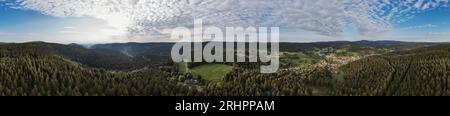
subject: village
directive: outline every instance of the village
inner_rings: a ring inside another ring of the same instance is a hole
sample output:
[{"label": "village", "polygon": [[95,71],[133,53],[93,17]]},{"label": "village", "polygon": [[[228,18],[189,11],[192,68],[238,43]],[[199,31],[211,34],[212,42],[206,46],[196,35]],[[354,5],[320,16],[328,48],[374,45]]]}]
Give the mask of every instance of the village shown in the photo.
[{"label": "village", "polygon": [[[371,56],[385,53],[392,52],[392,50],[386,49],[382,49],[368,48],[364,51],[350,51],[349,48],[338,48],[328,47],[326,48],[316,49],[312,51],[308,54],[304,54],[298,55],[300,53],[285,53],[280,57],[286,57],[288,57],[290,61],[284,61],[283,65],[281,70],[286,71],[297,71],[301,73],[310,72],[318,68],[326,69],[334,73],[338,73],[339,68],[351,62],[355,61]],[[296,58],[300,61],[295,62],[291,62]],[[293,54],[296,54],[298,56],[293,57]],[[284,67],[290,67],[288,68],[283,68]],[[284,59],[282,58],[282,63]]]}]

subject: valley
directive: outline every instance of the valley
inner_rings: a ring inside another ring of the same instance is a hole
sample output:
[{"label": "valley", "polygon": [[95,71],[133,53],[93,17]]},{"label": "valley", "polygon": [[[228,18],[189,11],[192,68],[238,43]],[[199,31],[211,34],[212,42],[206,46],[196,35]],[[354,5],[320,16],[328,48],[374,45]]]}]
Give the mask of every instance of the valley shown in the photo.
[{"label": "valley", "polygon": [[280,43],[280,69],[277,73],[269,74],[260,74],[258,67],[259,63],[175,63],[170,60],[171,43],[141,43],[97,44],[88,48],[75,44],[68,45],[40,42],[20,43],[6,43],[0,45],[0,95],[29,96],[397,96],[450,95],[449,77],[450,73],[450,45],[443,43],[419,43],[388,41],[364,41],[348,42],[340,41],[338,42],[299,43]]}]

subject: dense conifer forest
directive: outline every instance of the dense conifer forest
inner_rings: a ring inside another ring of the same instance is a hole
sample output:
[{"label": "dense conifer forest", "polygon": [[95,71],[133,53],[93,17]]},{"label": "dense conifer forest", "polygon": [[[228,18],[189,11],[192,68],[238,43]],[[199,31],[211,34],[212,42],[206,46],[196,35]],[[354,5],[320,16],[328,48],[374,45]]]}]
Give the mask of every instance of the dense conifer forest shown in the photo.
[{"label": "dense conifer forest", "polygon": [[[297,65],[289,64],[283,64],[282,69],[275,74],[263,74],[256,68],[248,68],[258,64],[247,63],[235,64],[231,63],[219,64],[232,66],[232,70],[224,76],[220,82],[207,81],[203,75],[194,74],[189,71],[182,72],[174,63],[166,62],[152,63],[151,58],[147,59],[140,57],[126,55],[113,49],[94,48],[90,49],[75,45],[67,45],[43,43],[25,43],[21,44],[0,44],[0,96],[315,96],[319,95],[332,96],[445,96],[450,95],[450,45],[445,44],[428,47],[415,48],[411,50],[400,50],[383,54],[372,55],[340,66],[338,70],[330,70],[329,66],[321,67],[317,66],[305,67],[309,70],[300,70],[292,67]],[[188,64],[187,68],[193,68],[199,65],[206,65],[202,63],[198,64]],[[147,57],[162,57],[152,54],[146,54]],[[286,51],[292,52],[299,48],[292,48]],[[286,43],[285,47],[291,45]]]}]

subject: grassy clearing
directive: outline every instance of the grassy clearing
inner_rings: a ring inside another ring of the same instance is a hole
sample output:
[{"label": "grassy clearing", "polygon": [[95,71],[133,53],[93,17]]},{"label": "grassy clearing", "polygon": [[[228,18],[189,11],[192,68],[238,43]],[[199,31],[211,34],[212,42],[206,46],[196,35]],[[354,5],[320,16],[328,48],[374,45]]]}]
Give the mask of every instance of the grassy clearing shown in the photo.
[{"label": "grassy clearing", "polygon": [[193,75],[199,75],[203,77],[203,79],[204,79],[209,82],[221,82],[225,76],[227,74],[233,70],[233,66],[226,65],[222,64],[208,64],[196,67],[195,67],[189,70]]},{"label": "grassy clearing", "polygon": [[187,65],[188,64],[183,62],[181,63],[177,63],[178,71],[182,73],[187,73],[189,70]]},{"label": "grassy clearing", "polygon": [[281,59],[280,59],[282,64],[313,64],[317,62],[317,59],[312,58],[312,57],[305,54],[301,52],[283,52],[280,54]]}]

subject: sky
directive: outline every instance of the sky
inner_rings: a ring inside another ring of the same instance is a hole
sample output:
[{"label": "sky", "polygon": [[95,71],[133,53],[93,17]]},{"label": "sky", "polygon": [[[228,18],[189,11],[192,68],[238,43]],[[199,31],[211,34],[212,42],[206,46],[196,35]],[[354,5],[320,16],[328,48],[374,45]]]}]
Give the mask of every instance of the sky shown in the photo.
[{"label": "sky", "polygon": [[196,19],[202,19],[205,26],[214,26],[222,28],[229,27],[280,27],[280,40],[286,42],[348,41],[367,40],[386,40],[432,42],[450,42],[450,15],[449,0],[0,0],[0,42],[17,42],[40,41],[63,43],[103,43],[126,42],[170,42],[175,41],[168,36],[173,28],[180,27],[192,28]]}]

